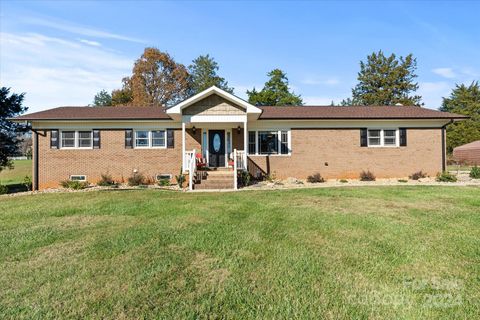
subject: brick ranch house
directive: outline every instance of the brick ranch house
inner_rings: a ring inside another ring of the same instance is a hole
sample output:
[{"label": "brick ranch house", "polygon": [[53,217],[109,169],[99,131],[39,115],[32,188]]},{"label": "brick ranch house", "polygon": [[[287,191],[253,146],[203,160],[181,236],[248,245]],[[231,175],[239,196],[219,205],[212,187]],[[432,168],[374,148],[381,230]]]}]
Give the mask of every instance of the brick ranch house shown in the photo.
[{"label": "brick ranch house", "polygon": [[[445,139],[445,128],[448,123],[466,118],[464,116],[417,107],[397,106],[350,106],[346,107],[326,106],[254,106],[239,98],[216,87],[212,87],[166,110],[158,107],[61,107],[20,116],[12,120],[19,122],[29,122],[33,132],[33,184],[35,190],[58,186],[61,180],[74,179],[96,182],[102,174],[109,173],[116,180],[124,181],[136,171],[150,178],[174,177],[181,171],[188,175],[189,188],[236,188],[237,172],[246,170],[255,177],[272,174],[279,178],[295,177],[301,179],[318,172],[326,179],[357,178],[362,170],[370,170],[379,178],[405,177],[420,169],[432,176],[446,168]],[[199,171],[198,163],[209,167],[210,171]]]}]

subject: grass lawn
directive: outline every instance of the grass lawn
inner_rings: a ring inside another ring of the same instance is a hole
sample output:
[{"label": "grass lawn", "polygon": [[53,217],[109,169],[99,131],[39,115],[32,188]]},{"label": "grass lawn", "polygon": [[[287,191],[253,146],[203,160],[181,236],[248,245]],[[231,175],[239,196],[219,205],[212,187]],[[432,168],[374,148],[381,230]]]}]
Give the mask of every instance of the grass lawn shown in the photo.
[{"label": "grass lawn", "polygon": [[181,193],[155,190],[109,191],[51,194],[0,198],[0,318],[109,318],[252,318],[401,318],[405,319],[432,318],[475,319],[480,313],[480,189],[473,187],[403,187],[324,188],[283,191],[254,191],[230,193]]},{"label": "grass lawn", "polygon": [[11,169],[5,169],[0,172],[0,184],[9,186],[10,192],[27,191],[23,183],[25,176],[32,177],[32,160],[13,160],[14,168],[10,170]]}]

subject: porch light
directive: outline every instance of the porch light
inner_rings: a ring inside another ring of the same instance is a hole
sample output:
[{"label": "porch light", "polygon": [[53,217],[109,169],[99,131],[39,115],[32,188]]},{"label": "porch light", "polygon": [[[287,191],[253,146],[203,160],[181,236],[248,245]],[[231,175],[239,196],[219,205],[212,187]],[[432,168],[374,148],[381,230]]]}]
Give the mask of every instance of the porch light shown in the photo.
[{"label": "porch light", "polygon": [[241,130],[240,124],[237,128],[237,133],[240,134]]},{"label": "porch light", "polygon": [[196,132],[196,128],[194,125],[192,128],[193,134],[197,133]]}]

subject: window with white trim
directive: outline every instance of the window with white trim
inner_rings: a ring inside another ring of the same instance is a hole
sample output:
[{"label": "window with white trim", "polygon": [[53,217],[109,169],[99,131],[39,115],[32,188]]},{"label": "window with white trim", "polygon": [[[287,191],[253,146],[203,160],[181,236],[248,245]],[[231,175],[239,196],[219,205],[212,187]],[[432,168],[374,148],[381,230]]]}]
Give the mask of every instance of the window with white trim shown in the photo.
[{"label": "window with white trim", "polygon": [[87,175],[70,175],[70,181],[87,181],[86,176]]},{"label": "window with white trim", "polygon": [[286,130],[269,130],[267,131],[249,131],[248,136],[248,150],[249,154],[256,155],[289,155],[291,151],[290,148],[290,132]]},{"label": "window with white trim", "polygon": [[77,148],[86,149],[93,148],[93,136],[92,131],[61,131],[61,144],[60,148]]},{"label": "window with white trim", "polygon": [[150,131],[146,130],[139,130],[135,131],[134,138],[135,144],[135,148],[166,148],[166,130],[154,130]]},{"label": "window with white trim", "polygon": [[398,138],[398,129],[368,129],[368,147],[397,147],[399,139]]}]

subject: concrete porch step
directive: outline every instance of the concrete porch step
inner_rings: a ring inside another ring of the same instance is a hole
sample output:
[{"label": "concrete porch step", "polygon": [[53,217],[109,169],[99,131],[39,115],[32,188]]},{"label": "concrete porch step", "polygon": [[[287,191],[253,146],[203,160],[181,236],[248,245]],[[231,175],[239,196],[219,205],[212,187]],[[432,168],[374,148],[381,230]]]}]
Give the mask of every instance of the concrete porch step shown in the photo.
[{"label": "concrete porch step", "polygon": [[194,189],[196,190],[215,189],[233,189],[233,181],[224,181],[226,182],[220,181],[202,181],[202,183],[196,184],[194,185]]}]

